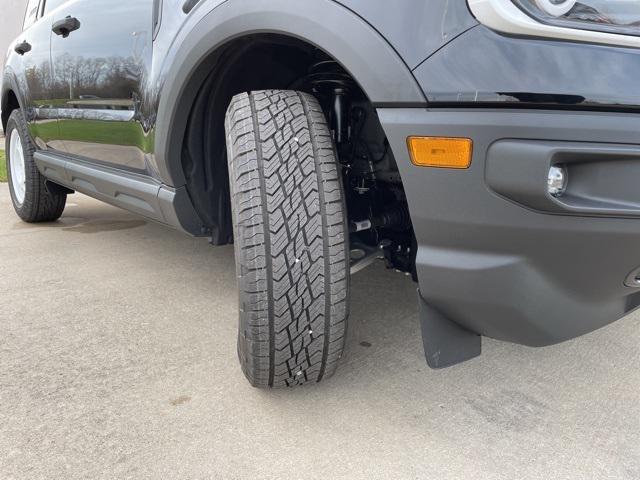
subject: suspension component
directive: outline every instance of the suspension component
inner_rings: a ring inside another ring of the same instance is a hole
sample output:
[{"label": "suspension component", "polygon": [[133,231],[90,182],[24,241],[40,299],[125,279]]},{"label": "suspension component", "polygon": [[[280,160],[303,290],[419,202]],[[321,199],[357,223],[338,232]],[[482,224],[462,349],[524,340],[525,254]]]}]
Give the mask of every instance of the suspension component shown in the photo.
[{"label": "suspension component", "polygon": [[401,231],[409,230],[411,227],[411,222],[407,204],[396,204],[390,208],[371,218],[359,221],[354,221],[350,222],[350,232],[353,233],[365,231],[375,228],[380,228],[391,229]]},{"label": "suspension component", "polygon": [[325,60],[314,64],[310,69],[306,81],[311,85],[314,92],[323,96],[331,100],[331,111],[330,122],[336,144],[339,146],[349,141],[349,122],[348,117],[350,93],[355,85],[353,80],[337,62],[330,60]]},{"label": "suspension component", "polygon": [[342,144],[346,137],[345,133],[346,117],[345,101],[346,91],[344,88],[334,88],[333,111],[333,117],[335,141],[338,145]]},{"label": "suspension component", "polygon": [[299,88],[312,93],[319,99],[329,124],[341,167],[350,232],[352,273],[364,267],[377,258],[384,258],[387,267],[398,270],[415,278],[415,258],[417,249],[406,199],[393,153],[384,131],[377,118],[376,111],[358,85],[340,64],[326,57],[322,52],[317,51],[318,61],[309,68],[306,76],[298,81]]}]

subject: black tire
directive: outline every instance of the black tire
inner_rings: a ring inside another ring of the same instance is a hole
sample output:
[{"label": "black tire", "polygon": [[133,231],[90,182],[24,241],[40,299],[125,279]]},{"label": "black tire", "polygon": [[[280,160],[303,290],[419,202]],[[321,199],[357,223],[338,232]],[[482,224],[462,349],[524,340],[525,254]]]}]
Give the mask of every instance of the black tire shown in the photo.
[{"label": "black tire", "polygon": [[[12,203],[17,214],[23,221],[31,223],[56,221],[63,213],[66,202],[66,193],[49,192],[45,184],[45,179],[37,169],[33,156],[35,148],[28,133],[27,126],[22,111],[18,109],[12,112],[7,123],[5,151],[6,157],[8,179]],[[17,197],[15,181],[12,177],[11,139],[14,132],[18,133],[24,158],[24,194],[22,199]]]},{"label": "black tire", "polygon": [[348,238],[343,189],[332,139],[322,110],[314,96],[293,91],[260,91],[236,96],[231,102],[226,119],[227,144],[240,303],[238,352],[243,371],[253,387],[280,388],[321,381],[334,373],[344,348],[347,324],[349,295]]}]

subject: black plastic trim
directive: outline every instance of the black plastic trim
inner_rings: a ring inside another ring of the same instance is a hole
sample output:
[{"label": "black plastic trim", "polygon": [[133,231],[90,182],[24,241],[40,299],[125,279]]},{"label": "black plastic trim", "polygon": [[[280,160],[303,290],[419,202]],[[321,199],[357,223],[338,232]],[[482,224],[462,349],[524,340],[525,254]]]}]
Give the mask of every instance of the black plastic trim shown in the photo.
[{"label": "black plastic trim", "polygon": [[432,306],[426,303],[418,289],[419,313],[423,343],[427,364],[433,369],[442,369],[470,360],[481,355],[482,347],[481,336],[468,330],[453,322],[439,312]]},{"label": "black plastic trim", "polygon": [[159,182],[151,177],[127,171],[69,158],[51,152],[37,151],[34,156],[38,169],[46,178],[54,183],[140,215],[152,220],[175,228],[195,236],[205,236],[207,232],[192,206],[185,188],[175,189]]},{"label": "black plastic trim", "polygon": [[[522,205],[530,198],[510,199],[496,192],[494,179],[503,172],[487,172],[487,164],[492,157],[491,146],[503,140],[548,143],[562,148],[551,157],[545,150],[528,158],[539,167],[533,179],[535,192],[546,192],[546,170],[552,161],[570,162],[568,192],[585,207],[584,198],[608,204],[636,203],[633,183],[638,177],[633,153],[639,146],[640,116],[626,113],[459,109],[429,109],[379,109],[378,114],[399,167],[418,245],[416,268],[421,292],[425,301],[446,318],[461,326],[484,336],[531,346],[552,345],[592,331],[620,318],[640,305],[640,290],[625,286],[625,279],[640,266],[640,224],[636,218],[538,211]],[[471,138],[474,144],[472,164],[468,170],[435,169],[414,166],[409,159],[406,140],[411,135],[445,136]],[[517,155],[506,155],[503,164],[518,164]],[[615,184],[625,173],[629,178],[616,190]],[[526,194],[529,190],[521,188],[517,192]]]},{"label": "black plastic trim", "polygon": [[[640,105],[630,104],[578,104],[554,103],[545,103],[511,102],[507,101],[499,102],[471,102],[467,101],[453,102],[432,101],[428,104],[428,108],[437,109],[481,109],[504,110],[532,110],[551,111],[600,112],[623,113],[640,113]],[[377,108],[404,108],[407,106],[401,105],[390,105],[386,104]],[[426,104],[421,107],[427,107]]]}]

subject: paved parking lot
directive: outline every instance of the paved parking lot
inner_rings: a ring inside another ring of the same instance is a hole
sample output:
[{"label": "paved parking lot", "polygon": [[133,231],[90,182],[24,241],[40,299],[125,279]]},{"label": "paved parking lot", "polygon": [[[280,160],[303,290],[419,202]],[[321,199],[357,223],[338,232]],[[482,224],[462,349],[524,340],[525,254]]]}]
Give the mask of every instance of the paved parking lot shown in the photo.
[{"label": "paved parking lot", "polygon": [[415,307],[415,286],[405,278],[376,265],[354,277],[349,352],[336,376],[322,385],[291,391],[264,392],[250,388],[239,371],[235,352],[237,308],[232,247],[210,248],[205,241],[193,239],[79,195],[71,197],[63,219],[56,224],[32,226],[20,223],[11,210],[6,184],[0,184],[0,293],[0,478],[5,479],[146,479],[530,479],[639,479],[640,471],[640,318],[636,313],[603,330],[560,346],[535,350],[485,339],[483,357],[444,371],[430,371],[424,362]]}]

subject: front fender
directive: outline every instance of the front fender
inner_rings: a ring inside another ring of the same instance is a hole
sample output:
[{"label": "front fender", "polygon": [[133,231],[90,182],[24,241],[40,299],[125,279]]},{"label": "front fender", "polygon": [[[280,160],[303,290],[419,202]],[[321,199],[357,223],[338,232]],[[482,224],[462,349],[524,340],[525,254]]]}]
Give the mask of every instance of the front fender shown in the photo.
[{"label": "front fender", "polygon": [[297,0],[256,0],[249,2],[238,0],[207,0],[197,5],[191,13],[168,49],[159,78],[160,87],[156,131],[156,157],[158,170],[165,183],[178,187],[186,183],[179,160],[189,113],[199,87],[215,64],[215,51],[231,40],[257,33],[275,33],[301,39],[321,49],[341,63],[359,83],[374,105],[412,105],[425,103],[424,95],[408,67],[384,38],[364,20],[350,10],[332,0],[301,1]]},{"label": "front fender", "polygon": [[22,92],[18,87],[18,81],[12,69],[6,66],[5,67],[2,78],[2,84],[0,90],[0,109],[2,112],[2,124],[3,130],[6,129],[6,124],[11,113],[8,109],[9,97],[9,92],[12,91],[16,97],[21,108],[24,108],[24,104]]}]

